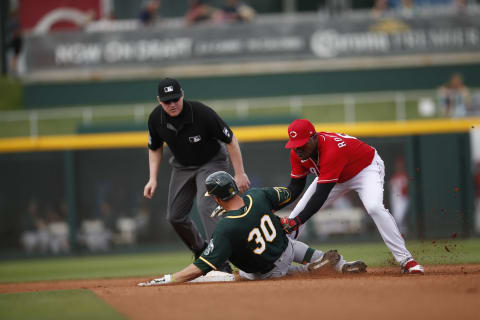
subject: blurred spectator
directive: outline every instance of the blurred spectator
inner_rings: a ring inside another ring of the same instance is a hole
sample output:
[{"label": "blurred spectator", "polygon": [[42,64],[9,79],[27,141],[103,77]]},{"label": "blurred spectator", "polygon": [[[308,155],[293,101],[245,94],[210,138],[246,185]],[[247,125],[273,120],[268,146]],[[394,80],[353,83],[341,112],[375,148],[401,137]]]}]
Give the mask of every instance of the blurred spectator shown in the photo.
[{"label": "blurred spectator", "polygon": [[134,217],[136,228],[137,233],[138,233],[140,238],[150,231],[148,229],[150,218],[150,211],[148,205],[147,199],[143,197],[139,197],[138,200],[137,207],[134,211],[136,212]]},{"label": "blurred spectator", "polygon": [[414,0],[402,0],[399,7],[397,9],[399,14],[407,18],[409,18],[413,17],[415,10],[415,5]]},{"label": "blurred spectator", "polygon": [[438,101],[440,110],[444,116],[457,118],[460,117],[466,117],[469,110],[470,104],[470,96],[468,88],[464,84],[461,74],[457,73],[452,75],[448,83],[441,86],[438,90]]},{"label": "blurred spectator", "polygon": [[36,199],[32,199],[28,202],[25,215],[23,219],[23,232],[21,236],[21,242],[24,248],[27,253],[31,253],[35,251],[38,251],[42,253],[46,253],[48,249],[49,238],[46,221],[41,217],[38,203]]},{"label": "blurred spectator", "polygon": [[49,249],[53,254],[66,253],[70,252],[69,237],[69,229],[66,220],[65,212],[62,212],[62,204],[58,207],[54,207],[52,206],[47,208],[48,234],[49,239],[48,244]]},{"label": "blurred spectator", "polygon": [[[411,2],[410,0],[412,6],[423,7],[433,7],[448,6],[453,5],[451,4],[457,0],[412,0]],[[390,6],[392,8],[398,8],[404,6],[405,6],[404,1],[405,0],[389,0]]]},{"label": "blurred spectator", "polygon": [[475,175],[474,180],[475,178],[476,198],[475,203],[476,215],[475,220],[476,218],[476,230],[479,234],[480,232],[480,162],[479,160],[476,164],[475,171]]},{"label": "blurred spectator", "polygon": [[225,0],[225,4],[223,6],[221,10],[217,11],[216,21],[229,23],[236,22],[244,22],[253,20],[256,14],[255,10],[244,2],[236,0]]},{"label": "blurred spectator", "polygon": [[188,5],[188,9],[185,15],[186,26],[190,26],[199,23],[208,21],[212,20],[214,15],[217,10],[213,7],[208,4],[206,0],[189,0]]},{"label": "blurred spectator", "polygon": [[405,166],[405,161],[403,157],[396,157],[394,164],[394,172],[392,176],[389,181],[389,194],[390,206],[391,212],[397,224],[399,229],[402,234],[406,234],[408,231],[408,225],[406,220],[406,216],[408,211],[409,202],[408,187],[408,177]]},{"label": "blurred spectator", "polygon": [[351,0],[326,0],[326,8],[329,14],[332,15],[339,15],[351,9]]},{"label": "blurred spectator", "polygon": [[10,11],[9,18],[7,24],[7,49],[10,54],[9,70],[11,75],[17,75],[19,71],[18,66],[18,62],[23,46],[23,38],[21,25],[19,16],[19,12],[16,8]]},{"label": "blurred spectator", "polygon": [[454,0],[454,1],[453,5],[456,12],[456,13],[461,14],[462,14],[466,13],[467,9],[468,0]]},{"label": "blurred spectator", "polygon": [[477,91],[473,93],[470,106],[469,114],[470,114],[473,116],[480,116],[480,90],[477,90]]},{"label": "blurred spectator", "polygon": [[375,18],[379,18],[381,17],[388,11],[389,7],[388,0],[376,0],[374,5],[371,10],[371,15]]},{"label": "blurred spectator", "polygon": [[83,220],[81,226],[81,228],[78,237],[79,241],[85,245],[90,252],[104,252],[109,250],[113,237],[117,221],[116,216],[113,212],[113,209],[109,202],[104,199],[100,201],[98,211],[95,217]]},{"label": "blurred spectator", "polygon": [[157,18],[158,10],[159,9],[161,5],[161,1],[159,0],[150,0],[152,1],[147,1],[143,6],[139,14],[139,19],[142,25],[147,26],[152,26],[155,22]]},{"label": "blurred spectator", "polygon": [[112,205],[106,201],[105,201],[101,203],[100,208],[100,214],[99,218],[103,223],[105,227],[109,230],[115,230],[116,226],[117,215],[114,212]]},{"label": "blurred spectator", "polygon": [[85,245],[89,251],[94,252],[105,252],[109,250],[112,237],[112,232],[106,229],[102,221],[97,219],[92,220],[88,219],[82,222],[80,231],[78,237],[79,242]]}]

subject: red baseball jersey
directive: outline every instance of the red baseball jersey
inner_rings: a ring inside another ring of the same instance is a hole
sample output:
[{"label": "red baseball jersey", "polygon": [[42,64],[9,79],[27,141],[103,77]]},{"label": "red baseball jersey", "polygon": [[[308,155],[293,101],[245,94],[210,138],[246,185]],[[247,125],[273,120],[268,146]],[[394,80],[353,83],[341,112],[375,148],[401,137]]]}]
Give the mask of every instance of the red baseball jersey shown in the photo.
[{"label": "red baseball jersey", "polygon": [[342,183],[348,181],[360,172],[364,168],[371,164],[375,153],[375,149],[354,137],[339,133],[318,132],[318,163],[312,159],[302,160],[298,157],[292,148],[290,153],[291,171],[291,178],[300,178],[312,173],[318,176],[318,183],[326,183],[335,182]]}]

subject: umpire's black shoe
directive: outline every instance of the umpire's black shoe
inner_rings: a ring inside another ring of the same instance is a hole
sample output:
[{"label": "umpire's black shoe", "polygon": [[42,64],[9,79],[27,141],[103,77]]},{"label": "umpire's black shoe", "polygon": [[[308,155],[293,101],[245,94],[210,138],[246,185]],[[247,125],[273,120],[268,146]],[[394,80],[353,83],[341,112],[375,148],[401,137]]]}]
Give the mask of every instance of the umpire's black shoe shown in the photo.
[{"label": "umpire's black shoe", "polygon": [[217,267],[217,271],[226,272],[226,273],[233,274],[233,271],[228,261],[226,261],[223,265],[218,268]]}]

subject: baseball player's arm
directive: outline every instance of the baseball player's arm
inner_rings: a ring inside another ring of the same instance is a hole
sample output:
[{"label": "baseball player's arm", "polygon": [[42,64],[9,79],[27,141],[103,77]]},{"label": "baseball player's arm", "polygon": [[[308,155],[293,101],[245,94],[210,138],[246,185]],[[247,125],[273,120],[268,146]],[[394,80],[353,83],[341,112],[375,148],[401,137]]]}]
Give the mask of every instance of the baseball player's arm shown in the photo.
[{"label": "baseball player's arm", "polygon": [[290,184],[286,187],[274,188],[275,189],[279,190],[283,188],[287,190],[288,192],[288,198],[285,198],[279,197],[278,202],[273,202],[274,206],[273,204],[274,211],[275,211],[279,210],[291,204],[302,192],[305,186],[306,182],[306,177],[301,177],[303,178],[291,178]]},{"label": "baseball player's arm", "polygon": [[172,276],[174,280],[174,282],[186,282],[194,279],[202,275],[202,271],[195,265],[191,264],[182,270],[173,274]]},{"label": "baseball player's arm", "polygon": [[250,186],[250,182],[248,177],[244,170],[243,161],[241,153],[239,144],[237,139],[234,135],[231,142],[226,145],[226,147],[233,165],[235,174],[235,180],[237,185],[239,189],[242,193],[246,191]]},{"label": "baseball player's arm", "polygon": [[189,281],[197,278],[202,275],[202,271],[198,267],[193,264],[191,264],[180,271],[173,274],[167,274],[160,278],[157,278],[147,282],[142,282],[137,285],[143,287],[150,286],[164,285],[172,283],[180,283]]},{"label": "baseball player's arm", "polygon": [[163,145],[155,150],[149,149],[149,168],[150,176],[149,180],[144,188],[144,196],[149,199],[151,199],[157,187],[157,178],[163,154]]},{"label": "baseball player's arm", "polygon": [[323,206],[330,192],[333,188],[336,183],[321,183],[316,185],[316,189],[314,193],[308,201],[304,209],[293,219],[286,218],[282,218],[281,221],[282,226],[286,233],[290,233],[296,230],[300,225],[304,223]]},{"label": "baseball player's arm", "polygon": [[296,178],[291,178],[290,182],[287,188],[290,190],[292,198],[290,202],[291,202],[295,201],[302,192],[303,191],[306,184],[307,177],[305,176],[306,177]]}]

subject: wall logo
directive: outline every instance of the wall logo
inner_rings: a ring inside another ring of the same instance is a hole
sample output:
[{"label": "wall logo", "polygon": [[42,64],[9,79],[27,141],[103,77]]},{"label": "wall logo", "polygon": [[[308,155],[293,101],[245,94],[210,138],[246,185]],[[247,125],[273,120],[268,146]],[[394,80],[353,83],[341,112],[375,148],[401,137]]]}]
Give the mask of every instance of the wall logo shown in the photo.
[{"label": "wall logo", "polygon": [[174,90],[173,86],[166,86],[168,87],[164,87],[164,92],[166,93],[173,92]]},{"label": "wall logo", "polygon": [[326,30],[324,31],[317,31],[311,36],[311,40],[310,45],[313,52],[316,56],[327,58],[336,56],[337,53],[335,49],[334,43],[338,36],[337,32],[333,30]]},{"label": "wall logo", "polygon": [[196,143],[200,141],[201,141],[201,137],[200,135],[196,135],[198,136],[189,137],[189,142],[192,143]]},{"label": "wall logo", "polygon": [[310,46],[313,53],[320,58],[332,58],[347,54],[372,54],[385,53],[391,51],[391,46],[388,35],[383,32],[368,32],[344,33],[340,33],[334,30],[320,30],[313,33],[310,40]]},{"label": "wall logo", "polygon": [[297,136],[297,132],[296,131],[293,131],[289,132],[290,137],[292,138],[296,138]]},{"label": "wall logo", "polygon": [[214,247],[213,240],[210,240],[208,245],[206,249],[204,250],[203,255],[209,255],[214,249]]},{"label": "wall logo", "polygon": [[223,130],[224,135],[230,138],[230,133],[227,127],[224,127]]}]

